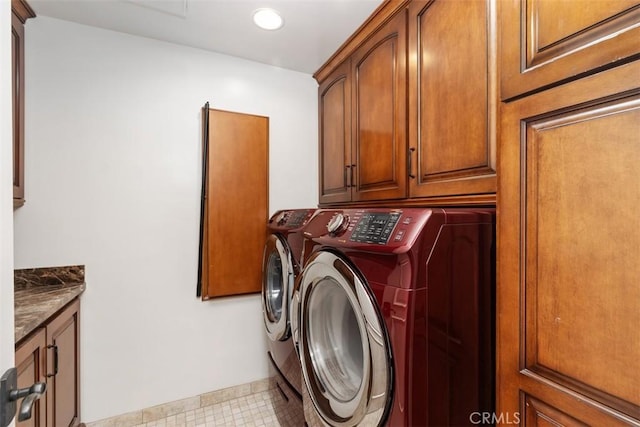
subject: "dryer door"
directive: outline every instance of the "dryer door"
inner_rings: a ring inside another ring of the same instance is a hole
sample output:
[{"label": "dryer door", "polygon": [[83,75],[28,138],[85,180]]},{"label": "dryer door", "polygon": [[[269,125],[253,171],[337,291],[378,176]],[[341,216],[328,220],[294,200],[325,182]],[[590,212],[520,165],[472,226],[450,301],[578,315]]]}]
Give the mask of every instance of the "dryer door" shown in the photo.
[{"label": "dryer door", "polygon": [[278,235],[273,234],[267,239],[263,255],[263,266],[262,271],[263,275],[262,296],[263,314],[266,331],[270,339],[275,341],[288,339],[290,331],[289,324],[289,310],[294,280],[294,273],[291,252],[285,239]]},{"label": "dryer door", "polygon": [[301,276],[296,295],[300,305],[294,339],[298,339],[299,354],[305,382],[318,415],[330,426],[382,425],[388,416],[392,399],[393,369],[389,340],[374,297],[367,286],[350,264],[332,252],[320,251],[311,256]]}]

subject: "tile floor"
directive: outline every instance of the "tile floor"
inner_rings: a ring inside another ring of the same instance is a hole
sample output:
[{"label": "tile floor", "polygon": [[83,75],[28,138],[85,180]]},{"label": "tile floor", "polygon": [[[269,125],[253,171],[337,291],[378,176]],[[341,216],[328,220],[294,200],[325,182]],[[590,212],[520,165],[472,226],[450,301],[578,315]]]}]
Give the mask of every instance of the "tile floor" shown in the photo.
[{"label": "tile floor", "polygon": [[261,392],[200,408],[185,411],[168,417],[137,425],[134,427],[176,427],[180,426],[191,427],[227,427],[243,426],[247,427],[274,426],[281,426],[276,415],[276,409],[283,398],[273,389]]},{"label": "tile floor", "polygon": [[87,423],[86,427],[248,427],[301,427],[305,424],[301,406],[299,411],[293,410],[291,406],[280,391],[274,377],[216,391],[193,397],[156,406],[98,421]]}]

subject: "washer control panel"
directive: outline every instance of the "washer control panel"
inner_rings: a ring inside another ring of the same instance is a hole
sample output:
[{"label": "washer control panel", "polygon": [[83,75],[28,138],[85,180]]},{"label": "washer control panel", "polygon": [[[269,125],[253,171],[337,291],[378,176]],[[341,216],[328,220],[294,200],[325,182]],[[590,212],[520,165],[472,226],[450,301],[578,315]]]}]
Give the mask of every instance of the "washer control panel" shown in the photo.
[{"label": "washer control panel", "polygon": [[352,242],[376,244],[387,244],[401,215],[401,212],[383,212],[370,213],[364,212],[353,229],[350,239]]},{"label": "washer control panel", "polygon": [[297,210],[289,210],[279,211],[274,214],[269,221],[269,225],[284,229],[294,229],[299,228],[305,225],[315,212],[315,209],[301,209]]}]

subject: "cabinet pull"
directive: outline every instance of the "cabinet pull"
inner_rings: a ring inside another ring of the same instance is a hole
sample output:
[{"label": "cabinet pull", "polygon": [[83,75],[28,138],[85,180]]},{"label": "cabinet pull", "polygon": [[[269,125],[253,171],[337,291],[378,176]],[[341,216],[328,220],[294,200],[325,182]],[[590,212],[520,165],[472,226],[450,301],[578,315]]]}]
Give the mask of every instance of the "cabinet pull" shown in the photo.
[{"label": "cabinet pull", "polygon": [[350,172],[351,165],[346,165],[344,171],[344,179],[345,187],[347,188],[351,187],[350,183],[350,179],[352,176]]},{"label": "cabinet pull", "polygon": [[350,183],[351,183],[350,187],[356,187],[355,183],[354,182],[355,178],[354,171],[356,167],[356,164],[351,164],[351,178]]},{"label": "cabinet pull", "polygon": [[49,374],[47,373],[46,377],[53,377],[58,374],[59,368],[58,347],[58,346],[54,344],[55,345],[49,345],[48,344],[47,349],[53,349],[54,351],[54,372],[53,374]]},{"label": "cabinet pull", "polygon": [[408,174],[409,178],[413,179],[417,178],[415,177],[417,176],[412,173],[413,167],[412,168],[413,156],[413,152],[417,151],[416,150],[416,148],[412,147],[409,149],[408,156]]}]

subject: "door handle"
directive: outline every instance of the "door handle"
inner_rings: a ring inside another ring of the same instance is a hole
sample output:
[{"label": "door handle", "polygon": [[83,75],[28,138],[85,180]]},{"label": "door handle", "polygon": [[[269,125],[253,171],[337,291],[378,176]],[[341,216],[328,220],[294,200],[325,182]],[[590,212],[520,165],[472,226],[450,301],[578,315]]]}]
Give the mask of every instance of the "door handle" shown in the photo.
[{"label": "door handle", "polygon": [[47,349],[53,349],[54,351],[54,373],[52,374],[47,373],[46,376],[47,378],[52,377],[53,377],[58,374],[59,366],[58,350],[58,346],[54,344],[55,345],[49,345],[48,344]]},{"label": "door handle", "polygon": [[413,154],[416,150],[416,148],[412,147],[409,149],[408,156],[408,174],[409,178],[414,179],[417,177],[412,173],[413,167],[412,168],[413,158]]},{"label": "door handle", "polygon": [[354,182],[355,178],[354,177],[354,173],[356,166],[356,164],[351,164],[351,178],[350,183],[351,183],[350,187],[356,187],[356,185]]},{"label": "door handle", "polygon": [[12,421],[16,412],[17,401],[23,398],[18,415],[18,421],[24,421],[30,419],[32,415],[33,404],[46,392],[46,384],[41,382],[35,383],[31,387],[20,389],[17,388],[17,368],[10,368],[0,378],[0,427],[7,427]]},{"label": "door handle", "polygon": [[345,165],[343,181],[345,183],[345,187],[347,188],[351,187],[351,183],[350,179],[352,179],[352,175],[350,170],[351,166],[352,165]]}]

